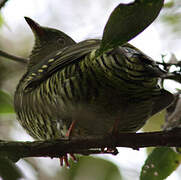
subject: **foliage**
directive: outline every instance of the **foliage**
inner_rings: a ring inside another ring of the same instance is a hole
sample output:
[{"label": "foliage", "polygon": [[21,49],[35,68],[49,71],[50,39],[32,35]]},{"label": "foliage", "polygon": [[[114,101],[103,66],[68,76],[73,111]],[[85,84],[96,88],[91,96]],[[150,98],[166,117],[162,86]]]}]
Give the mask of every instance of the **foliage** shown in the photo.
[{"label": "foliage", "polygon": [[162,21],[165,25],[166,29],[170,29],[173,32],[175,32],[171,34],[174,35],[180,35],[181,31],[180,27],[181,19],[181,4],[180,0],[170,0],[169,2],[165,4],[163,13],[162,14],[161,19]]},{"label": "foliage", "polygon": [[143,167],[142,168],[140,180],[162,180],[169,176],[180,164],[181,162],[181,155],[177,153],[170,148],[157,148],[153,150],[153,151],[148,157]]},{"label": "foliage", "polygon": [[0,15],[0,28],[3,24],[3,18],[1,12]]},{"label": "foliage", "polygon": [[80,157],[78,162],[76,163],[72,162],[71,164],[71,168],[69,169],[64,168],[63,170],[59,172],[59,176],[62,177],[62,174],[64,174],[65,180],[76,180],[74,179],[84,180],[86,176],[87,178],[85,179],[104,180],[122,180],[122,178],[118,168],[115,164],[107,160],[95,157],[83,156],[85,157]]},{"label": "foliage", "polygon": [[0,175],[3,179],[4,180],[17,180],[21,178],[22,178],[22,174],[18,167],[11,161],[9,159],[2,157],[0,157]]},{"label": "foliage", "polygon": [[12,100],[11,96],[7,93],[1,90],[0,91],[0,114],[14,113],[12,102]]},{"label": "foliage", "polygon": [[158,15],[161,9],[163,4],[163,0],[146,0],[148,1],[142,0],[138,0],[133,3],[131,3],[127,5],[123,4],[119,4],[111,14],[107,23],[105,27],[102,40],[100,49],[100,53],[110,48],[113,48],[119,45],[121,45],[127,42],[133,38],[140,33],[152,23]]}]

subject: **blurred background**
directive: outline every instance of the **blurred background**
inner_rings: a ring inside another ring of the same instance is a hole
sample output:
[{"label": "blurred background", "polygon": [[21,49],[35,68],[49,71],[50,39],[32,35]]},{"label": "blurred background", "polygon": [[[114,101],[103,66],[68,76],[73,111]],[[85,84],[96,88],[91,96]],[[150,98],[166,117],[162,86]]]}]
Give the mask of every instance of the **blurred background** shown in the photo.
[{"label": "blurred background", "polygon": [[[101,0],[97,1],[87,0],[52,0],[31,0],[27,1],[21,0],[9,0],[0,12],[0,49],[15,55],[27,58],[30,53],[34,41],[32,32],[24,20],[24,16],[28,16],[44,26],[54,27],[66,33],[78,42],[90,38],[101,38],[104,27],[110,14],[113,10],[121,1],[123,3],[132,2],[127,0]],[[17,165],[21,170],[26,180],[73,180],[116,180],[120,179],[127,180],[139,180],[139,174],[150,149],[141,149],[138,151],[126,148],[119,148],[119,153],[117,156],[107,155],[101,155],[85,157],[81,157],[79,163],[68,170],[65,168],[60,168],[58,159],[40,158],[28,158],[18,161]],[[161,61],[162,54],[165,58],[168,61],[173,54],[178,60],[181,59],[181,2],[178,0],[166,0],[165,6],[157,20],[142,33],[130,42],[138,48],[157,61]],[[17,83],[25,71],[26,67],[16,62],[0,57],[0,88],[8,92],[13,96]],[[20,126],[17,121],[14,113],[0,115],[0,139],[7,140],[33,140]],[[164,112],[162,112],[152,118],[141,131],[151,131],[160,130],[164,120]],[[174,93],[176,88],[180,88],[178,84],[171,81],[166,81],[164,87]],[[178,168],[172,175],[167,178],[169,180],[177,180],[181,179],[181,168]]]}]

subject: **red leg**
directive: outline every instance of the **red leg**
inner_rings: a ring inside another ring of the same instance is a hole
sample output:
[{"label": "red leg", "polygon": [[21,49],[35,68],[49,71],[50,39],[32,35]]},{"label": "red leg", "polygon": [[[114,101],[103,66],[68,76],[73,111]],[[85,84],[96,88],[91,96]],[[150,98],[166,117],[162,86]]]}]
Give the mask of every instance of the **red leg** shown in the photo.
[{"label": "red leg", "polygon": [[63,166],[63,163],[65,163],[66,167],[70,167],[68,160],[67,154],[59,158],[60,160],[60,166]]},{"label": "red leg", "polygon": [[[67,154],[59,158],[60,160],[60,166],[63,166],[64,162],[66,166],[66,167],[70,167],[70,165],[68,161],[68,157]],[[76,120],[74,120],[71,124],[66,134],[66,138],[67,136],[69,138],[72,132],[74,127],[75,127]],[[72,160],[76,162],[77,160],[75,156],[73,155],[75,154],[70,154],[70,156],[72,159]]]},{"label": "red leg", "polygon": [[66,134],[66,137],[70,137],[71,133],[72,133],[73,129],[75,126],[76,120],[74,120],[71,124]]},{"label": "red leg", "polygon": [[75,162],[77,162],[77,159],[74,154],[70,154],[71,159]]}]

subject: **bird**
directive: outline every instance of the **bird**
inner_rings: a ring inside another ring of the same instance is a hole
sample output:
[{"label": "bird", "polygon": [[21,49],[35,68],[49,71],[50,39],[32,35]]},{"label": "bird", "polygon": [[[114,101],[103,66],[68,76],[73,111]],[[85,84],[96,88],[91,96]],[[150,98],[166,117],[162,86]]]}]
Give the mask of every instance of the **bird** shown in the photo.
[{"label": "bird", "polygon": [[[25,18],[35,35],[36,42],[31,53],[28,66],[26,72],[20,80],[17,86],[14,97],[14,105],[18,121],[33,138],[41,140],[77,137],[113,135],[126,132],[135,132],[142,128],[148,119],[152,116],[168,106],[173,100],[173,95],[159,86],[159,80],[166,72],[159,67],[154,60],[132,45],[128,43],[107,50],[101,54],[97,55],[100,47],[101,39],[88,39],[77,43],[67,35],[58,30],[41,26],[31,19]],[[68,166],[66,154],[61,160],[61,165],[63,159]],[[66,40],[62,44],[62,37]],[[60,38],[60,47],[58,42],[57,42]]]},{"label": "bird", "polygon": [[29,57],[30,62],[29,60],[28,68],[30,67],[31,70],[32,66],[37,65],[37,63],[45,57],[52,56],[51,53],[52,53],[56,54],[59,50],[67,46],[72,45],[77,43],[69,36],[63,32],[62,31],[51,28],[45,27],[40,26],[37,22],[33,21],[31,18],[27,17],[25,17],[26,22],[27,22],[31,29],[34,35],[35,39],[35,44]]}]

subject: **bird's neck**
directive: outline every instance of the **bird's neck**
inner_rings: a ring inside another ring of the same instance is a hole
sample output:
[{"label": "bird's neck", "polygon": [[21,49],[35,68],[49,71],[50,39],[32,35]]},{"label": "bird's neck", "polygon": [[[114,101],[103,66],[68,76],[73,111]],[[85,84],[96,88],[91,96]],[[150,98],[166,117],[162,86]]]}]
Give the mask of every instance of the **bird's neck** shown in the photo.
[{"label": "bird's neck", "polygon": [[28,68],[32,68],[34,66],[38,64],[50,56],[52,56],[56,54],[57,50],[53,49],[55,48],[50,46],[52,45],[47,45],[49,46],[42,44],[40,44],[36,43],[33,48],[31,53],[29,57],[29,61]]}]

